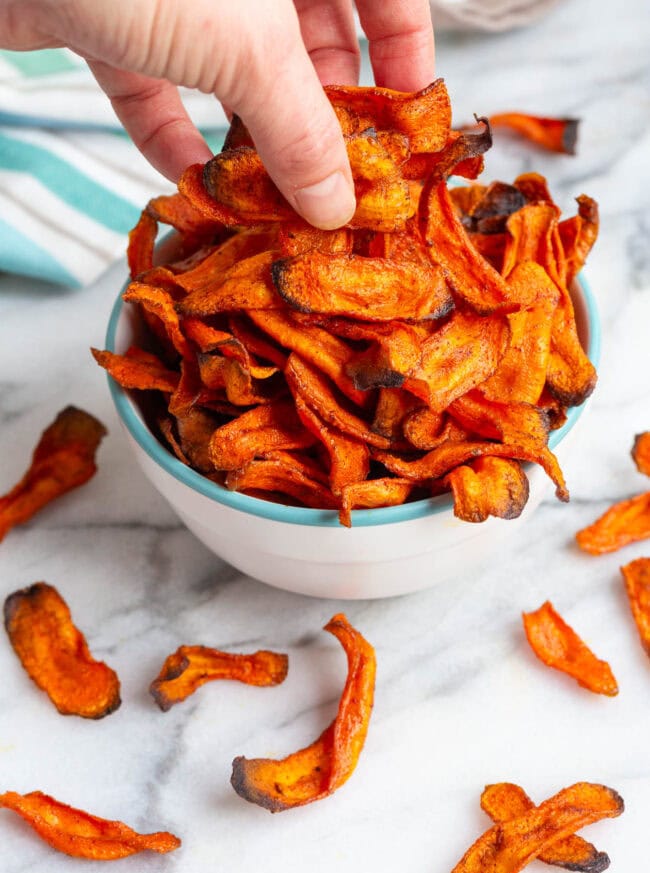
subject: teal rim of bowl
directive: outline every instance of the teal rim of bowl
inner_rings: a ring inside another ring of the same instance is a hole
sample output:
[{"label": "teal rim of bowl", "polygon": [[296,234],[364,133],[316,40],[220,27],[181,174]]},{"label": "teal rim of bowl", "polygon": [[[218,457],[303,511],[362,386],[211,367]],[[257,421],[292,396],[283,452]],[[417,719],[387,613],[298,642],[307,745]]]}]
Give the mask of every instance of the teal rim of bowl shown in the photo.
[{"label": "teal rim of bowl", "polygon": [[[283,505],[226,489],[185,465],[168,451],[155,437],[141,419],[128,393],[108,375],[108,384],[117,412],[133,439],[154,462],[179,482],[210,499],[244,513],[284,523],[328,527],[340,527],[338,510],[323,510]],[[383,525],[408,521],[447,511],[453,507],[453,500],[448,494],[391,507],[352,510],[352,527]],[[601,340],[601,329],[595,297],[584,275],[580,274],[577,279],[584,297],[589,335],[587,355],[596,368],[600,360]],[[549,448],[554,449],[576,424],[584,409],[584,404],[570,408],[564,425],[550,434]],[[118,322],[124,305],[121,291],[112,310],[106,334],[106,348],[114,353]]]}]

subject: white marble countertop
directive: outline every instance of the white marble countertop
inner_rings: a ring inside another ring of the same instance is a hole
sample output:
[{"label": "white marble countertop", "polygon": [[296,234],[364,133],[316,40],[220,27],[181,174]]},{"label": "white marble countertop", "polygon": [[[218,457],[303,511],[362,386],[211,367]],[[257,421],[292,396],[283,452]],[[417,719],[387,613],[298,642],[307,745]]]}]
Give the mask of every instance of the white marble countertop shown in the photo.
[{"label": "white marble countertop", "polygon": [[[145,480],[126,445],[101,372],[90,359],[88,346],[100,345],[125,266],[119,264],[92,289],[75,292],[8,277],[0,279],[0,492],[8,489],[23,471],[36,438],[59,410],[71,402],[96,414],[111,430],[99,453],[100,472],[89,484],[55,503],[29,524],[10,533],[0,546],[0,596],[42,579],[62,591],[97,657],[105,658],[121,676],[123,703],[117,712],[98,723],[59,715],[25,675],[7,641],[0,638],[0,790],[43,790],[62,800],[145,831],[168,829],[183,838],[183,848],[168,856],[141,855],[118,863],[118,869],[172,873],[280,871],[447,873],[489,822],[478,807],[481,790],[490,781],[520,782],[538,802],[576,780],[604,781],[624,795],[627,809],[621,819],[592,826],[584,835],[610,854],[615,873],[636,873],[647,868],[647,814],[650,807],[650,664],[639,643],[622,588],[618,565],[650,552],[650,541],[598,559],[578,552],[572,534],[602,512],[610,502],[650,488],[628,457],[634,433],[650,427],[650,23],[646,1],[567,0],[535,28],[500,36],[465,35],[438,39],[438,73],[446,77],[459,122],[479,113],[515,108],[583,117],[579,158],[555,157],[503,140],[488,157],[486,177],[508,179],[534,167],[547,175],[563,209],[583,190],[601,203],[602,234],[587,268],[604,320],[603,356],[589,423],[565,472],[573,498],[567,507],[549,497],[493,566],[446,586],[398,599],[347,603],[309,599],[275,590],[241,575],[209,553],[181,524]],[[340,608],[377,648],[378,672],[375,708],[364,752],[350,781],[329,800],[274,816],[239,799],[228,782],[234,756],[281,756],[309,744],[332,719],[344,678],[346,662],[337,642],[319,629]],[[216,682],[164,715],[146,693],[164,658],[181,643],[203,643],[235,651],[272,648],[290,653],[290,672],[285,684],[271,690]],[[614,700],[591,694],[535,660],[524,639],[520,614],[548,598],[604,659],[611,661],[621,692]],[[78,862],[53,852],[12,814],[0,811],[1,872],[99,870],[99,863]]]}]

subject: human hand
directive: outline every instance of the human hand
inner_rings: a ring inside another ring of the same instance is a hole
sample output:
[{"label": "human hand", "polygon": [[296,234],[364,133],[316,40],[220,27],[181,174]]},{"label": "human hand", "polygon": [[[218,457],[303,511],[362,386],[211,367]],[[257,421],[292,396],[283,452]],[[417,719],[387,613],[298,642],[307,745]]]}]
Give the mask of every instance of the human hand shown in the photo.
[{"label": "human hand", "polygon": [[[109,4],[91,0],[0,0],[0,47],[19,50],[66,46],[85,58],[128,133],[152,165],[175,182],[188,164],[208,161],[212,153],[184,109],[176,87],[180,85],[211,93],[246,123],[269,174],[293,208],[312,224],[325,229],[339,227],[351,218],[355,205],[351,174],[341,130],[320,84],[357,84],[359,69],[359,52],[351,0],[112,0]],[[428,0],[355,0],[370,47],[370,56],[377,84],[399,90],[419,90],[433,79],[434,47]]]}]

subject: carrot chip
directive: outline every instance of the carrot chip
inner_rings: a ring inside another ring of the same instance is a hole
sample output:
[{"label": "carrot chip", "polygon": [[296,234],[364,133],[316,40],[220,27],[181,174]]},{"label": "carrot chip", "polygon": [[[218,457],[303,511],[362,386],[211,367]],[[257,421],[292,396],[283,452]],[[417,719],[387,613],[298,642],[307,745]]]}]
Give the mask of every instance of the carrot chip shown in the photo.
[{"label": "carrot chip", "polygon": [[237,758],[233,761],[232,784],[236,792],[245,799],[274,812],[280,811],[312,802],[330,795],[346,782],[354,770],[364,744],[373,704],[375,675],[375,656],[373,648],[350,624],[344,614],[336,614],[324,628],[338,638],[348,657],[348,675],[335,719],[314,743],[282,760]]},{"label": "carrot chip", "polygon": [[261,686],[279,685],[286,678],[289,658],[285,655],[263,650],[250,655],[232,654],[203,646],[187,646],[183,645],[174,653],[168,656],[157,678],[151,683],[150,693],[162,711],[167,711],[175,704],[184,700],[203,684],[218,679],[236,680],[250,685]]},{"label": "carrot chip", "polygon": [[29,676],[50,698],[60,713],[94,719],[100,719],[113,712],[120,706],[120,684],[116,673],[104,663],[93,659],[84,636],[73,624],[69,608],[55,588],[42,581],[8,596],[4,605],[5,627],[13,648]]},{"label": "carrot chip", "polygon": [[630,605],[643,647],[650,657],[650,558],[639,558],[629,563],[621,568]]},{"label": "carrot chip", "polygon": [[565,673],[573,678],[583,687],[591,691],[609,696],[618,695],[618,685],[608,663],[597,658],[570,626],[565,623],[548,600],[535,612],[522,614],[527,638],[535,654],[544,664]]},{"label": "carrot chip", "polygon": [[27,822],[45,842],[58,851],[74,857],[100,861],[116,860],[144,851],[152,851],[161,854],[176,850],[182,842],[170,832],[159,832],[148,834],[139,834],[121,822],[103,819],[62,803],[43,792],[36,791],[23,795],[11,791],[0,794],[0,807],[12,810]]},{"label": "carrot chip", "polygon": [[9,492],[0,498],[0,541],[12,527],[26,522],[51,501],[88,481],[96,473],[95,454],[106,430],[98,420],[85,411],[69,406],[59,413],[54,422],[44,431],[32,457],[31,465],[20,482]]},{"label": "carrot chip", "polygon": [[451,873],[516,873],[555,844],[587,825],[603,819],[616,817],[624,811],[623,799],[615,791],[603,785],[581,782],[564,789],[538,806],[527,810],[506,821],[497,823],[480,837],[470,848]]}]

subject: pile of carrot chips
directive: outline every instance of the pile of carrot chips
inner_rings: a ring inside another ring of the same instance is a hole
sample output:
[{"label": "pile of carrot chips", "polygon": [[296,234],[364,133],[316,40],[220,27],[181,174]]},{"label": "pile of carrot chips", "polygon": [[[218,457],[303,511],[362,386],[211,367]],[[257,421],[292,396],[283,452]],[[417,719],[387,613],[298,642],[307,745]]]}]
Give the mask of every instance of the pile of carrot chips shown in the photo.
[{"label": "pile of carrot chips", "polygon": [[[179,193],[151,200],[131,234],[128,256],[132,278],[123,299],[139,308],[153,341],[120,354],[94,350],[95,359],[125,388],[147,391],[148,417],[158,436],[182,462],[229,489],[291,505],[338,510],[342,524],[350,525],[353,509],[395,505],[452,491],[457,516],[468,521],[519,516],[529,492],[521,461],[539,463],[555,483],[559,499],[569,499],[562,473],[548,446],[549,431],[564,423],[567,407],[581,404],[594,388],[596,374],[578,338],[570,288],[598,233],[598,211],[593,199],[578,197],[578,214],[563,220],[543,178],[531,172],[510,183],[447,185],[449,175],[475,180],[492,139],[487,119],[480,119],[478,133],[452,131],[450,102],[442,79],[416,94],[377,88],[327,87],[344,133],[356,188],[357,211],[347,226],[330,232],[314,229],[295,213],[269,178],[243,124],[235,117],[222,151],[204,166],[190,166],[179,181]],[[158,223],[170,224],[178,231],[175,252],[153,260]]]},{"label": "pile of carrot chips", "polygon": [[481,797],[481,806],[495,823],[467,851],[451,873],[516,873],[536,859],[561,868],[586,873],[600,873],[609,867],[609,857],[581,838],[575,835],[575,831],[600,820],[619,816],[624,810],[623,799],[613,790],[603,785],[581,782],[564,789],[537,806],[520,787],[511,783],[501,783],[487,786]]}]

